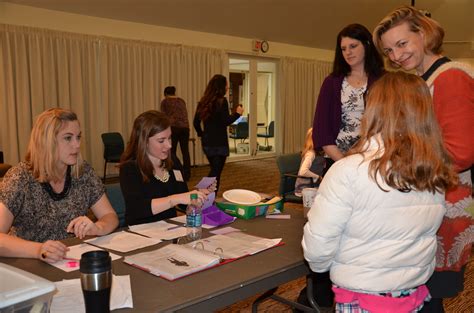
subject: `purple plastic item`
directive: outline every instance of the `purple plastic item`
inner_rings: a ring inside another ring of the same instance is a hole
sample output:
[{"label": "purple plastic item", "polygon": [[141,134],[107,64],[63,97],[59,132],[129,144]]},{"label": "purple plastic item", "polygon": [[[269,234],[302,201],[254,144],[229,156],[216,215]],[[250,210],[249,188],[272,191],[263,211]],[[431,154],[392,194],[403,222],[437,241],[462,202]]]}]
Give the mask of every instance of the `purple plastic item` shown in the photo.
[{"label": "purple plastic item", "polygon": [[227,224],[232,222],[236,219],[235,218],[227,214],[222,211],[217,207],[215,205],[211,205],[211,206],[207,208],[202,211],[202,219],[203,224],[205,224],[213,226],[219,226]]}]

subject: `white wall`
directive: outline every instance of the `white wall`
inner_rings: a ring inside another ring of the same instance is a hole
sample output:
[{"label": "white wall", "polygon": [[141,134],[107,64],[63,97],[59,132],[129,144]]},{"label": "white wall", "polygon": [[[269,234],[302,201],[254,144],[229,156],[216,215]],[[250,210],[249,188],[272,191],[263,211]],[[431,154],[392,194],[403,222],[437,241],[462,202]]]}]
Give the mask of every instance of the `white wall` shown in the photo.
[{"label": "white wall", "polygon": [[[0,3],[0,23],[44,28],[62,31],[94,35],[101,35],[121,38],[180,44],[203,47],[222,48],[230,52],[255,55],[264,55],[251,51],[252,39],[239,37],[229,36],[164,27],[94,17],[49,10],[8,3]],[[270,50],[264,56],[275,57],[288,56],[329,61],[333,61],[333,51],[286,44],[274,42],[270,42]]]}]

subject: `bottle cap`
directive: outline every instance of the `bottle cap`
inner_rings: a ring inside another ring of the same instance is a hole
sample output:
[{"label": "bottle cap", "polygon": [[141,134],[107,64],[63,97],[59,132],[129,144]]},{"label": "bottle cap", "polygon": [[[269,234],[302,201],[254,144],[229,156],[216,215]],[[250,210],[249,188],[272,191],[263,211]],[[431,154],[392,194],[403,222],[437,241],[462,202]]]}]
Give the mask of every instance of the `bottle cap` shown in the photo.
[{"label": "bottle cap", "polygon": [[192,200],[198,199],[198,195],[196,193],[192,193],[191,195],[190,193],[190,199],[194,199]]}]

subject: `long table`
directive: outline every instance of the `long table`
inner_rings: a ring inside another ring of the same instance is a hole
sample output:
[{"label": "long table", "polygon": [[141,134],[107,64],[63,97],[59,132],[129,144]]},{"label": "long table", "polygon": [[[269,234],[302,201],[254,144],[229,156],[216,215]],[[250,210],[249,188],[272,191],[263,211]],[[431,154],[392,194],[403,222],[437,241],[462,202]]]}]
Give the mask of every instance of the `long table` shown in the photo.
[{"label": "long table", "polygon": [[[301,244],[304,220],[302,211],[286,208],[284,214],[290,214],[292,219],[267,219],[261,216],[251,220],[237,220],[229,225],[254,235],[269,238],[283,238],[284,245],[275,247],[252,256],[247,257],[170,282],[124,263],[122,258],[113,262],[113,274],[118,275],[130,275],[134,308],[117,310],[119,312],[206,312],[218,309],[303,276],[309,273],[309,269],[304,263]],[[79,271],[66,273],[41,261],[33,259],[0,258],[1,262],[20,268],[52,281],[79,278]],[[159,245],[138,250],[123,255],[127,255],[154,249],[166,243],[160,243]],[[74,244],[79,243],[76,238]]]}]

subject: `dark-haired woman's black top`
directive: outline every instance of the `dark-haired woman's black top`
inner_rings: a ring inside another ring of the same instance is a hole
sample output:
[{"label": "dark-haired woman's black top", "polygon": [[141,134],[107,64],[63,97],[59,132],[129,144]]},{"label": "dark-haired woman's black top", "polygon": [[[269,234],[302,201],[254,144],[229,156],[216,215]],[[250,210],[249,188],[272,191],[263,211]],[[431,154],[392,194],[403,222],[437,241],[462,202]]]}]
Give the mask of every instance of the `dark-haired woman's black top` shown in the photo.
[{"label": "dark-haired woman's black top", "polygon": [[153,222],[174,217],[176,216],[176,208],[171,208],[153,216],[151,208],[151,203],[152,199],[166,197],[175,194],[183,193],[188,191],[187,185],[184,181],[178,181],[176,175],[175,171],[180,171],[182,180],[182,167],[178,159],[173,158],[173,170],[169,171],[170,177],[166,183],[159,181],[153,176],[148,183],[144,183],[136,161],[130,161],[121,166],[120,171],[120,185],[124,198],[126,207],[125,216],[128,225],[133,225]]},{"label": "dark-haired woman's black top", "polygon": [[241,116],[236,112],[229,114],[229,105],[225,97],[222,102],[210,116],[207,120],[203,121],[204,129],[201,126],[201,117],[196,113],[194,117],[193,124],[198,136],[201,137],[203,149],[206,155],[223,155],[228,156],[229,154],[227,127]]}]

